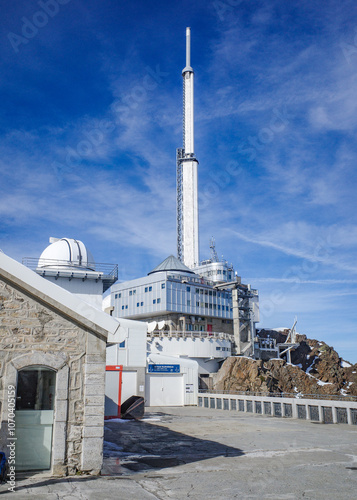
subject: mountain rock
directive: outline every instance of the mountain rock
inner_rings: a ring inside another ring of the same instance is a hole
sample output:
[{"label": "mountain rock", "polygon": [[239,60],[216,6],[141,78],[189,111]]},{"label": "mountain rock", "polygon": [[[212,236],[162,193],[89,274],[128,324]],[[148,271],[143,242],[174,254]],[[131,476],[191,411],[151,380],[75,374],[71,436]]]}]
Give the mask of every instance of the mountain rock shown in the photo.
[{"label": "mountain rock", "polygon": [[[231,357],[226,359],[217,373],[213,375],[213,389],[219,391],[258,392],[266,394],[271,393],[311,394],[332,395],[357,396],[357,364],[353,365],[341,359],[334,349],[323,342],[308,338],[304,335],[298,335],[297,340],[300,344],[291,354],[291,364],[284,359],[271,359],[267,361],[257,360],[246,357]],[[285,341],[288,331],[263,330],[263,335],[275,339],[280,343]]]}]

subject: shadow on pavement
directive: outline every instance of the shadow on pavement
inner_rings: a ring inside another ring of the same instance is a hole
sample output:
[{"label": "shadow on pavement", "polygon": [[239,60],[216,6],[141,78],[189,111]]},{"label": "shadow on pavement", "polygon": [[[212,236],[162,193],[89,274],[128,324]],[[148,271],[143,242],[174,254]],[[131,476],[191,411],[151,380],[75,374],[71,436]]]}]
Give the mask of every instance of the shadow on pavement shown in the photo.
[{"label": "shadow on pavement", "polygon": [[[212,440],[202,439],[169,429],[159,423],[171,422],[172,416],[162,413],[147,414],[147,420],[136,421],[134,420],[106,421],[105,426],[104,462],[101,476],[128,476],[142,472],[153,471],[177,466],[221,456],[228,457],[238,457],[245,454],[241,450]],[[63,484],[77,483],[81,481],[94,481],[102,477],[86,475],[53,478],[47,477],[37,477],[39,472],[17,473],[15,493],[20,491]],[[0,495],[9,494],[7,482],[0,487]],[[157,420],[158,424],[150,423],[150,420]]]},{"label": "shadow on pavement", "polygon": [[[53,485],[61,483],[76,482],[81,481],[90,481],[98,479],[99,476],[86,476],[84,475],[79,477],[73,476],[68,477],[48,478],[44,478],[40,479],[36,482],[27,483],[22,485],[20,484],[23,480],[32,478],[36,479],[37,472],[25,474],[23,473],[17,475],[15,491],[15,494],[22,490],[44,487]],[[8,491],[8,487],[9,483],[2,483],[1,486],[0,495],[9,494],[7,495],[14,494]]]},{"label": "shadow on pavement", "polygon": [[[161,469],[209,459],[220,456],[235,457],[244,455],[242,450],[228,446],[212,440],[203,439],[174,431],[162,425],[149,423],[146,419],[139,421],[107,421],[105,425],[105,439],[103,475],[126,474],[130,471],[134,473],[155,469]],[[169,419],[168,415],[156,412],[154,420],[162,420]]]}]

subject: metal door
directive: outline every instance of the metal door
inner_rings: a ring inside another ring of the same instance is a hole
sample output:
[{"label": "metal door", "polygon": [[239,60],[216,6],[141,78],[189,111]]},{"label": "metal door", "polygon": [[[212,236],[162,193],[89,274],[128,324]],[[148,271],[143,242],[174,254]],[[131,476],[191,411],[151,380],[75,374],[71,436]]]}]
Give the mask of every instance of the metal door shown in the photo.
[{"label": "metal door", "polygon": [[184,399],[183,374],[172,374],[168,375],[158,374],[148,374],[146,380],[146,398],[148,406],[184,406]]}]

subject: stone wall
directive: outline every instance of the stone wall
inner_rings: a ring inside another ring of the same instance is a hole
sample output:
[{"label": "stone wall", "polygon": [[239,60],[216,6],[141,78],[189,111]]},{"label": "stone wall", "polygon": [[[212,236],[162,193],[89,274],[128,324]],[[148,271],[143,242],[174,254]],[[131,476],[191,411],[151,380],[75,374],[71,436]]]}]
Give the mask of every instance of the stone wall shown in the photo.
[{"label": "stone wall", "polygon": [[53,465],[52,470],[55,474],[73,474],[79,471],[98,473],[101,466],[104,411],[105,365],[105,338],[96,336],[93,332],[86,331],[72,319],[66,317],[49,306],[1,279],[0,280],[0,368],[1,420],[0,445],[2,450],[6,442],[7,404],[7,388],[10,383],[16,383],[16,370],[31,364],[39,364],[51,367],[57,370],[54,428],[54,441],[52,461]]}]

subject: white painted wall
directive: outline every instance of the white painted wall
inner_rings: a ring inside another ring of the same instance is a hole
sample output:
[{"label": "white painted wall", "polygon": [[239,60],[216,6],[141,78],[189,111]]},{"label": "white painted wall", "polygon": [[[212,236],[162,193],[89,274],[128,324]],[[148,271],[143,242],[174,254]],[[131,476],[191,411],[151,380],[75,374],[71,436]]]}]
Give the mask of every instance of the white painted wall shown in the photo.
[{"label": "white painted wall", "polygon": [[152,353],[173,356],[186,356],[190,358],[219,358],[219,359],[231,356],[231,342],[227,340],[214,339],[208,338],[184,338],[180,337],[176,338],[162,337],[154,337],[148,344],[148,350]]},{"label": "white painted wall", "polygon": [[94,280],[85,280],[74,278],[70,280],[67,278],[60,278],[56,279],[53,277],[45,275],[45,279],[76,295],[76,296],[99,309],[102,310],[102,305],[103,285],[102,281],[98,280],[97,282]]},{"label": "white painted wall", "polygon": [[125,342],[125,347],[120,347],[121,343],[117,343],[107,346],[107,356],[106,365],[122,365],[125,367],[146,367],[147,335],[147,324],[143,322],[118,318],[120,324],[121,342]]}]

